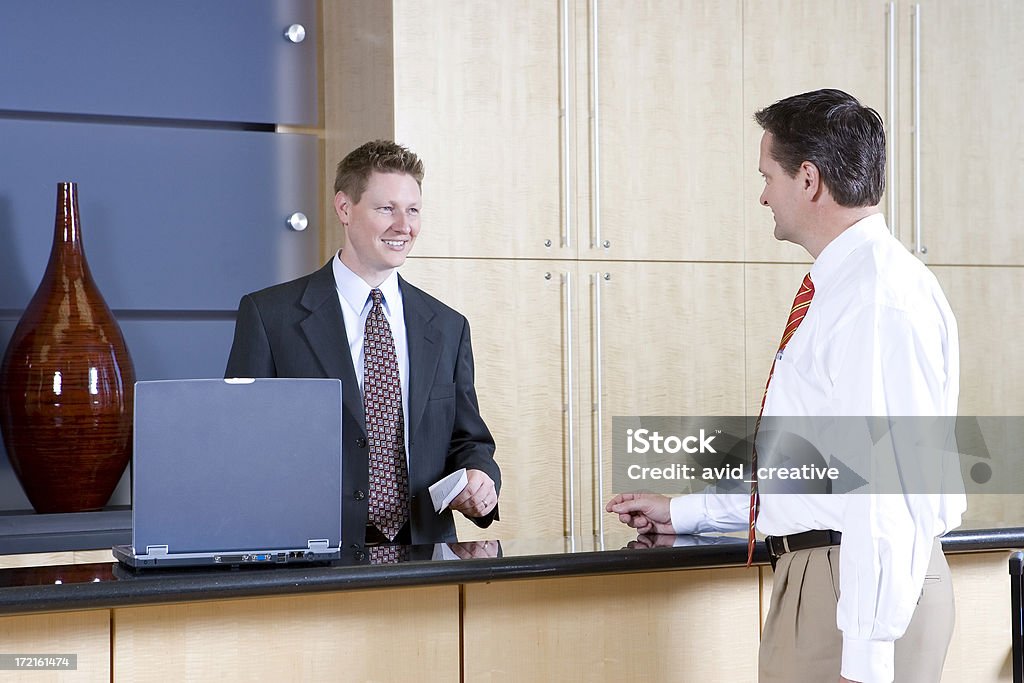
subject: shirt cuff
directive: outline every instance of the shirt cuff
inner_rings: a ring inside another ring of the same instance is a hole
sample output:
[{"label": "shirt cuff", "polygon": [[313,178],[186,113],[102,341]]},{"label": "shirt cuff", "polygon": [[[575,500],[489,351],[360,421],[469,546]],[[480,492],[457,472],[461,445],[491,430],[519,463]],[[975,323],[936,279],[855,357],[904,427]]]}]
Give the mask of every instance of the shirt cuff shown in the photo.
[{"label": "shirt cuff", "polygon": [[697,533],[701,522],[705,517],[705,496],[700,494],[691,494],[673,497],[670,501],[670,515],[673,528],[677,535]]},{"label": "shirt cuff", "polygon": [[853,638],[843,634],[843,641],[841,674],[848,679],[862,683],[891,683],[894,679],[894,641],[885,641]]}]

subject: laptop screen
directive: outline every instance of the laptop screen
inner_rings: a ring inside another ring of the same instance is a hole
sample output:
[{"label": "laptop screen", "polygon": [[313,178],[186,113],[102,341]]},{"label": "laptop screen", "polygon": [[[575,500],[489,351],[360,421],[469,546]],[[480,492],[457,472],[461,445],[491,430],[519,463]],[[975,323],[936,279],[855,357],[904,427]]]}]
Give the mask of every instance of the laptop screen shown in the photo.
[{"label": "laptop screen", "polygon": [[310,540],[327,540],[330,548],[339,548],[341,529],[341,432],[342,412],[341,381],[334,379],[201,379],[191,380],[145,381],[136,383],[133,466],[133,546],[136,554],[147,554],[147,548],[166,548],[167,553],[222,553],[240,550],[305,548]]}]

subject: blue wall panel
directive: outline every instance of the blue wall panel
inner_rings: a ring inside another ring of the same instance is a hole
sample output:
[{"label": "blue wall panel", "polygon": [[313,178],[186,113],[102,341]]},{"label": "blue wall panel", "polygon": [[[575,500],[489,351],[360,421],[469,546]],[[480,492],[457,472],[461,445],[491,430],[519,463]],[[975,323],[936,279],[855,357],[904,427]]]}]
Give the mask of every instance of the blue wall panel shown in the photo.
[{"label": "blue wall panel", "polygon": [[[177,0],[173,2],[140,2],[136,0],[44,0],[0,3],[0,24],[4,29],[4,67],[0,68],[0,110],[315,125],[317,121],[317,29],[315,0]],[[296,23],[306,26],[306,39],[296,45],[283,37],[288,26]]]},{"label": "blue wall panel", "polygon": [[[4,161],[0,169],[0,309],[18,309],[26,305],[42,277],[51,247],[57,182],[70,179],[79,183],[79,200],[85,249],[94,277],[109,306],[115,309],[234,310],[242,293],[299,276],[319,265],[318,143],[315,136],[80,123],[0,120],[0,139],[4,140]],[[286,218],[297,210],[310,218],[310,227],[299,233],[286,226]]]}]

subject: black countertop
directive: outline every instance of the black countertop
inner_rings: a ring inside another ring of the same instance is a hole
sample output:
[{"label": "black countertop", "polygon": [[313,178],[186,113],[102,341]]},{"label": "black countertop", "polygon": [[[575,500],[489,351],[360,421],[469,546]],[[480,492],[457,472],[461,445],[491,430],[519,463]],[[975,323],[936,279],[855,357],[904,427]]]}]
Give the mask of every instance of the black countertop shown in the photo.
[{"label": "black countertop", "polygon": [[[623,526],[599,538],[464,543],[453,546],[419,546],[411,548],[412,559],[398,563],[374,565],[341,561],[323,565],[299,567],[278,566],[196,569],[153,569],[136,572],[112,562],[0,570],[0,613],[48,612],[116,607],[133,605],[318,592],[499,581],[504,580],[644,572],[676,569],[744,566],[747,546],[741,535],[634,537]],[[964,527],[944,536],[943,545],[947,552],[1024,548],[1024,527]],[[754,562],[766,563],[768,558],[762,542],[758,544]],[[458,559],[474,553],[490,556]]]}]

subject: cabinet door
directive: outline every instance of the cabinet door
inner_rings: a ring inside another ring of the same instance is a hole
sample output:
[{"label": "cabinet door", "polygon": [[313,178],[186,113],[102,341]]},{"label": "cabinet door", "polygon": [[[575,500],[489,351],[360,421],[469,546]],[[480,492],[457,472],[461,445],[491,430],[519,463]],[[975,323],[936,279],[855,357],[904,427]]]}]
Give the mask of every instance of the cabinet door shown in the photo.
[{"label": "cabinet door", "polygon": [[[394,0],[394,137],[421,155],[427,171],[424,183],[424,222],[432,237],[416,246],[420,256],[564,258],[575,254],[575,225],[580,212],[567,200],[567,121],[559,114],[566,98],[563,86],[568,64],[561,28],[565,26],[559,3],[551,0]],[[431,47],[424,53],[425,40]]]},{"label": "cabinet door", "polygon": [[[5,59],[0,71],[0,109],[33,112],[314,125],[317,121],[317,3],[313,0],[233,0],[142,3],[126,0],[81,3],[76,0],[50,0],[46,2],[8,2],[0,4],[0,26],[5,26]],[[305,26],[305,39],[298,44],[285,39],[285,29],[294,24]]]},{"label": "cabinet door", "polygon": [[887,119],[887,58],[889,47],[887,2],[851,2],[844,0],[745,0],[743,23],[744,47],[743,112],[738,124],[744,127],[744,177],[742,197],[737,197],[745,213],[746,261],[810,262],[810,257],[802,248],[788,242],[778,242],[773,238],[774,223],[770,209],[759,205],[763,182],[758,172],[759,143],[763,132],[753,119],[754,112],[788,96],[827,87],[846,91]]},{"label": "cabinet door", "polygon": [[[0,309],[23,309],[38,285],[47,262],[53,234],[56,182],[70,180],[79,182],[83,242],[91,270],[111,309],[235,311],[241,294],[302,275],[319,265],[317,142],[314,136],[254,132],[36,121],[0,120],[0,139],[4,140],[4,162],[0,171]],[[287,227],[286,220],[295,211],[307,213],[311,226],[300,233]]]},{"label": "cabinet door", "polygon": [[590,85],[597,93],[596,141],[590,162],[599,192],[592,199],[594,221],[585,244],[587,258],[743,261],[743,209],[738,193],[744,176],[741,125],[745,115],[742,106],[742,26],[740,1],[706,2],[691,0],[612,1],[591,3],[596,9],[596,64],[591,63]]},{"label": "cabinet door", "polygon": [[[1001,265],[1024,265],[1024,232],[1019,207],[1024,169],[1024,125],[1024,5],[1016,0],[945,0],[920,3],[920,79],[911,83],[920,95],[920,228],[925,260],[934,264]],[[903,34],[912,39],[912,31]]]},{"label": "cabinet door", "polygon": [[530,538],[570,535],[576,519],[579,493],[570,450],[570,427],[575,435],[575,424],[570,425],[569,393],[578,387],[566,383],[575,377],[575,359],[567,350],[578,340],[577,309],[569,298],[575,284],[575,265],[567,262],[409,258],[401,275],[466,315],[471,325],[476,374],[476,387],[483,416],[497,444],[496,459],[502,470],[501,521],[482,531],[456,514],[460,540]]},{"label": "cabinet door", "polygon": [[[603,512],[603,505],[612,494],[612,417],[658,415],[669,416],[742,415],[744,410],[743,265],[708,263],[588,263],[590,300],[589,347],[580,356],[589,364],[592,390],[582,398],[591,410],[591,434],[602,434],[601,445],[591,444],[595,499],[584,514],[591,513],[595,532],[612,519]],[[596,472],[604,473],[598,486]],[[584,481],[591,476],[584,470]]]},{"label": "cabinet door", "polygon": [[957,320],[960,340],[960,387],[959,414],[970,416],[1024,416],[1024,357],[1021,353],[1019,341],[1024,334],[1024,289],[1020,287],[1022,275],[1019,268],[963,267],[933,267]]}]

